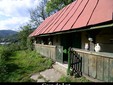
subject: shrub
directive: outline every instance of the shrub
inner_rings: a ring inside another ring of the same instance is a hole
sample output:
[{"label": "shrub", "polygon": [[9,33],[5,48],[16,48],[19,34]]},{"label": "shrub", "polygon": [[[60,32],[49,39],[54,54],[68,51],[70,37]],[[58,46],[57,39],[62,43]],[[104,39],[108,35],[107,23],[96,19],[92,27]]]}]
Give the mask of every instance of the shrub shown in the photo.
[{"label": "shrub", "polygon": [[33,50],[33,44],[31,39],[29,38],[27,38],[27,49],[29,50]]},{"label": "shrub", "polygon": [[9,51],[17,51],[21,49],[20,46],[20,44],[18,43],[13,43],[9,45],[8,44],[8,48],[11,50]]},{"label": "shrub", "polygon": [[5,61],[10,58],[7,57],[11,56],[12,52],[10,48],[6,47],[3,47],[0,51],[0,58]]},{"label": "shrub", "polygon": [[4,81],[7,73],[7,69],[6,60],[7,60],[9,55],[11,55],[11,53],[6,47],[1,49],[0,50],[0,81]]}]

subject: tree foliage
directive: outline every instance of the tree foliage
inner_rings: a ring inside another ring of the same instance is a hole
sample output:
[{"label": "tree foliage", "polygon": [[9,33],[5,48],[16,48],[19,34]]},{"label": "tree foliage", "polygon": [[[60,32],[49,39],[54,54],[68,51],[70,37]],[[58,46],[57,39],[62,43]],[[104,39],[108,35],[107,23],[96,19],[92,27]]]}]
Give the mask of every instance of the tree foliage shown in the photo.
[{"label": "tree foliage", "polygon": [[23,49],[28,49],[28,45],[27,47],[28,43],[31,44],[31,41],[27,39],[31,39],[29,38],[28,37],[33,30],[32,30],[30,25],[28,24],[29,25],[22,26],[21,29],[23,29],[19,32],[18,37],[19,35],[19,40],[20,48]]},{"label": "tree foliage", "polygon": [[52,14],[53,14],[61,9],[65,6],[69,4],[75,0],[41,0],[39,4],[34,8],[33,9],[29,9],[30,19],[31,19],[29,23],[30,25],[31,23],[31,28],[37,28],[40,24],[41,22],[42,24],[42,20],[43,21],[49,16]]},{"label": "tree foliage", "polygon": [[45,7],[46,9],[46,6],[47,0],[43,0],[38,4],[40,5],[37,5],[34,9],[30,9],[29,11],[31,20],[30,23],[32,24],[33,28],[35,28],[40,25],[41,22],[46,19],[49,15],[46,11]]},{"label": "tree foliage", "polygon": [[46,9],[47,13],[51,14],[56,12],[63,8],[65,6],[69,4],[75,0],[50,0],[47,2]]}]

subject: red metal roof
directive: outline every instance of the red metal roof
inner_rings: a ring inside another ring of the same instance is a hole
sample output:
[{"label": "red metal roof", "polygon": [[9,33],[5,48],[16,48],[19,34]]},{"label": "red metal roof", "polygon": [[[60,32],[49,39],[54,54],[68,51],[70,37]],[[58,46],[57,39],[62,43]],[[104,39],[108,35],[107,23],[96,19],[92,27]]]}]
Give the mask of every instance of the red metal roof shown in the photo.
[{"label": "red metal roof", "polygon": [[77,0],[72,3],[68,5],[56,13],[45,19],[35,31],[30,34],[30,36],[38,36],[36,35],[51,33],[63,31],[73,29],[78,29],[82,27],[84,27],[90,25],[96,25],[96,24],[112,20],[113,16],[112,13],[113,15],[113,0]]}]

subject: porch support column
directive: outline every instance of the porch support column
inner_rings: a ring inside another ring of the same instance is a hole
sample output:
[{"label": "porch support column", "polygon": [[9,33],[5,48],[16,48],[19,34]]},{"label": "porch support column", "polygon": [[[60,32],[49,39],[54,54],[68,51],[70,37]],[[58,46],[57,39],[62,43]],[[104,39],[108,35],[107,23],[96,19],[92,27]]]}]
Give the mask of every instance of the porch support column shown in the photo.
[{"label": "porch support column", "polygon": [[94,46],[95,44],[94,43],[90,41],[90,46],[89,50],[92,51],[94,51]]}]

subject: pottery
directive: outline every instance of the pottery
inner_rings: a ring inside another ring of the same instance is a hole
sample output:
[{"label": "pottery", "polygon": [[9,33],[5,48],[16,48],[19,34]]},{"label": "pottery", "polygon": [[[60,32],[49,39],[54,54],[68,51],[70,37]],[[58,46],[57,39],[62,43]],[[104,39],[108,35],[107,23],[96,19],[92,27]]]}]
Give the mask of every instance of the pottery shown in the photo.
[{"label": "pottery", "polygon": [[88,50],[89,46],[88,47],[88,43],[85,43],[85,50]]},{"label": "pottery", "polygon": [[95,47],[95,52],[99,52],[101,49],[100,45],[99,44],[98,42]]}]

